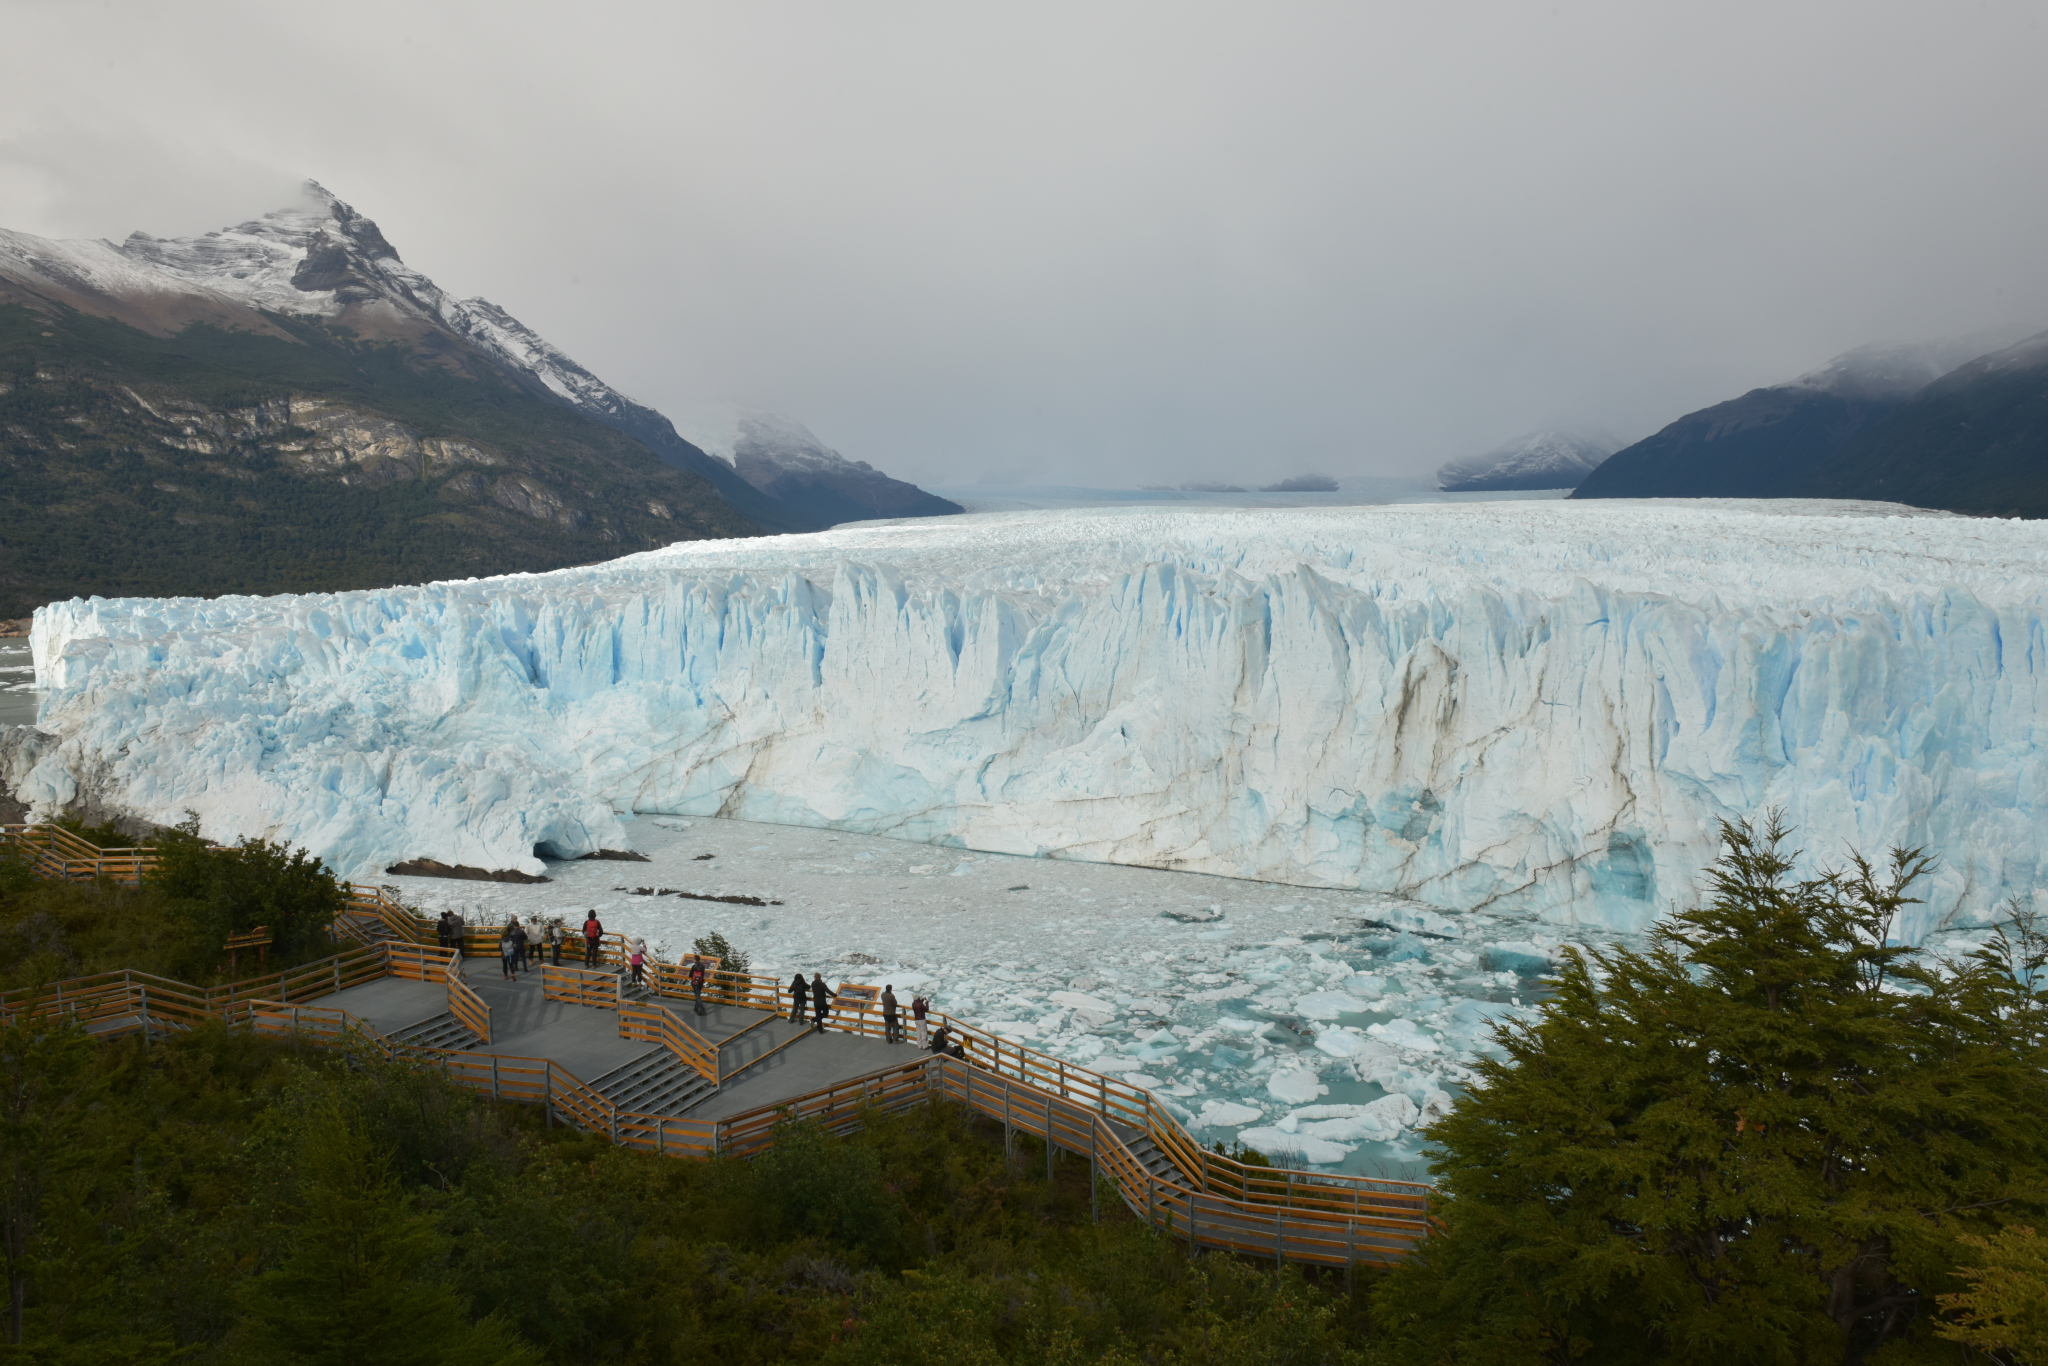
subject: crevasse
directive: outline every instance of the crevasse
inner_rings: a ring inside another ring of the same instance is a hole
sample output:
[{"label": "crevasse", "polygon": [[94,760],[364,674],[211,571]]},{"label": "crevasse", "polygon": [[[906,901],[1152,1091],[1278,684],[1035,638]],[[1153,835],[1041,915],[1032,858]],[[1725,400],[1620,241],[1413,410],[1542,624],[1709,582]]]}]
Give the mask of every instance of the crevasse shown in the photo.
[{"label": "crevasse", "polygon": [[1692,503],[1514,503],[1182,513],[1152,510],[1015,514],[848,528],[809,536],[688,544],[579,570],[374,591],[258,599],[71,601],[39,610],[33,630],[46,738],[16,754],[24,799],[49,807],[85,795],[160,822],[196,811],[210,835],[289,838],[358,877],[406,857],[539,872],[540,859],[628,845],[630,813],[712,814],[874,833],[984,850],[1116,862],[1398,894],[1443,906],[1536,913],[1560,923],[1632,930],[1693,893],[1720,821],[1782,806],[1813,861],[1926,845],[1942,868],[1902,935],[1974,920],[2042,883],[2048,658],[2042,623],[2048,536],[2040,525],[1909,514],[1892,505]]}]

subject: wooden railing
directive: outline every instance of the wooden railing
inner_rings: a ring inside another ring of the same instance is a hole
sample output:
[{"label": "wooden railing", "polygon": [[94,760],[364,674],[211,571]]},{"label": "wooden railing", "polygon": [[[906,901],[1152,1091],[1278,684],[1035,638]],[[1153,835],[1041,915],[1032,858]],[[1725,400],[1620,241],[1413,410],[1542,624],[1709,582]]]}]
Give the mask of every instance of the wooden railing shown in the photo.
[{"label": "wooden railing", "polygon": [[652,1000],[626,1000],[618,1005],[620,1037],[661,1044],[680,1061],[716,1086],[721,1080],[719,1050],[666,1006]]},{"label": "wooden railing", "polygon": [[454,951],[433,946],[385,940],[390,976],[433,984],[447,983],[459,976]]},{"label": "wooden railing", "polygon": [[543,964],[541,971],[543,999],[603,1009],[616,1009],[619,1003],[618,974],[565,966],[560,968]]},{"label": "wooden railing", "polygon": [[204,988],[132,970],[110,972],[0,993],[0,1019],[66,1017],[79,1020],[103,1036],[137,1031],[161,1023],[190,1023],[211,1019],[240,1023],[247,1003],[262,1000],[290,1003],[311,1000],[388,975],[388,955],[382,947],[351,948],[329,958],[275,973]]},{"label": "wooden railing", "polygon": [[462,978],[459,972],[452,972],[446,978],[448,1003],[451,1014],[483,1043],[492,1043],[491,1008]]}]

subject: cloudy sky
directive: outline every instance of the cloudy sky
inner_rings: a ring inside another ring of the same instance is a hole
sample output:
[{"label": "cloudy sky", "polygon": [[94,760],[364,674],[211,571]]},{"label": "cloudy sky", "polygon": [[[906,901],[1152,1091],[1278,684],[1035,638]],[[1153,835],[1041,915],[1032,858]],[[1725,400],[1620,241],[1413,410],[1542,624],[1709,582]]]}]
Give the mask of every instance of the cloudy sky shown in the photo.
[{"label": "cloudy sky", "polygon": [[1634,439],[1685,411],[1810,368],[1853,345],[2048,322],[2048,37],[2039,0],[1536,3],[895,3],[296,3],[292,0],[0,0],[0,225],[51,236],[179,235],[224,226],[283,202],[310,175],[378,220],[406,260],[454,290],[499,302],[620,388],[680,419],[732,400],[788,413],[847,454],[927,482],[1001,478],[1098,483],[1418,471],[1541,426],[1594,425]]}]

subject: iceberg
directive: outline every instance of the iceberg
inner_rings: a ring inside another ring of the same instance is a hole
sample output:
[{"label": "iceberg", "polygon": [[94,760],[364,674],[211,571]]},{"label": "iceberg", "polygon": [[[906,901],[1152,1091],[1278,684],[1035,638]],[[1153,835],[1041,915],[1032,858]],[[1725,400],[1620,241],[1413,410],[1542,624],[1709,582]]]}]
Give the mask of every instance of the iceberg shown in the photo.
[{"label": "iceberg", "polygon": [[546,860],[629,846],[634,815],[711,816],[893,836],[943,847],[1156,867],[1375,893],[1439,908],[1411,913],[1386,963],[1417,959],[1477,911],[1629,933],[1689,896],[1716,849],[1716,821],[1783,808],[1811,862],[1922,845],[1942,862],[1901,936],[1972,923],[2044,881],[2048,721],[2047,524],[1917,514],[1896,505],[1692,500],[1200,511],[1091,509],[870,524],[810,535],[685,544],[569,571],[347,593],[205,600],[72,600],[38,610],[31,635],[42,702],[35,743],[8,746],[4,777],[39,811],[79,798],[161,823],[195,812],[208,836],[287,839],[359,878],[411,857],[539,874]]}]

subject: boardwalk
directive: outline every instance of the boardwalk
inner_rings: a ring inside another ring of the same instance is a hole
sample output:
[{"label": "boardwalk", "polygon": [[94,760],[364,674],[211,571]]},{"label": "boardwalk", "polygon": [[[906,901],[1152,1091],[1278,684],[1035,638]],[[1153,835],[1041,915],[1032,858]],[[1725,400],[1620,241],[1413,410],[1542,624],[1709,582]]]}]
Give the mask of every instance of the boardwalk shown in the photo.
[{"label": "boardwalk", "polygon": [[[1100,1182],[1150,1225],[1190,1244],[1331,1267],[1400,1258],[1429,1233],[1430,1188],[1415,1183],[1259,1166],[1204,1150],[1149,1090],[1016,1043],[940,1012],[932,1018],[964,1047],[965,1058],[941,1058],[882,1041],[876,986],[841,982],[825,1033],[812,1032],[781,1018],[788,1001],[779,980],[712,967],[704,1015],[696,1014],[685,963],[649,963],[645,988],[622,982],[623,940],[605,937],[601,969],[551,968],[504,982],[497,971],[498,926],[467,926],[462,951],[436,945],[433,926],[376,888],[355,887],[334,925],[338,954],[206,988],[126,969],[0,993],[0,1021],[63,1017],[103,1038],[138,1032],[156,1036],[208,1022],[408,1057],[496,1100],[545,1106],[551,1121],[571,1124],[627,1147],[677,1158],[749,1157],[771,1148],[791,1115],[845,1132],[872,1115],[951,1098],[1042,1142],[1049,1173],[1055,1149],[1086,1157]],[[136,880],[156,851],[99,849],[56,827],[0,827],[0,840],[26,849],[44,878]]]},{"label": "boardwalk", "polygon": [[[617,1009],[543,999],[538,970],[504,981],[494,959],[468,959],[462,964],[461,978],[491,1009],[491,1038],[488,1044],[439,1026],[449,1020],[446,985],[391,977],[305,1000],[305,1006],[343,1010],[394,1040],[458,1046],[470,1052],[549,1059],[604,1091],[605,1081],[633,1064],[665,1052],[662,1045],[623,1037]],[[719,1051],[721,1082],[662,1112],[709,1120],[735,1115],[826,1088],[920,1056],[911,1045],[889,1045],[874,1038],[795,1025],[778,1013],[708,1001],[700,1017],[686,998],[663,1003]]]}]

